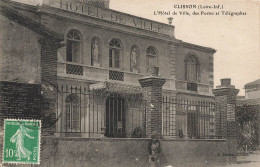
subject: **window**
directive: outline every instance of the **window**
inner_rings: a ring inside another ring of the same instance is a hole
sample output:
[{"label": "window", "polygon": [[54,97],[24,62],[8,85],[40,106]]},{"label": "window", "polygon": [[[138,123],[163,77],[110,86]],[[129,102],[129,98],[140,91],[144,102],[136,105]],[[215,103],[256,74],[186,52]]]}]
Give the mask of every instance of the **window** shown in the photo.
[{"label": "window", "polygon": [[185,79],[188,81],[194,82],[198,82],[199,76],[199,65],[197,59],[193,56],[188,56],[187,58],[186,56],[185,63],[185,72],[186,74]]},{"label": "window", "polygon": [[153,67],[157,67],[157,56],[155,48],[151,46],[149,46],[146,50],[146,54],[147,62],[146,60],[147,64],[146,66],[147,68],[147,72],[149,72],[149,69]]},{"label": "window", "polygon": [[66,103],[66,132],[78,132],[80,129],[80,114],[79,109],[80,111],[79,103],[79,99],[77,95],[75,94],[72,94],[68,95],[65,101]]},{"label": "window", "polygon": [[112,39],[109,44],[109,67],[116,68],[120,68],[120,58],[122,47],[120,42],[116,39]]},{"label": "window", "polygon": [[79,63],[80,62],[81,48],[81,33],[79,31],[75,30],[70,30],[67,34],[67,43],[66,60],[69,62],[75,62]]}]

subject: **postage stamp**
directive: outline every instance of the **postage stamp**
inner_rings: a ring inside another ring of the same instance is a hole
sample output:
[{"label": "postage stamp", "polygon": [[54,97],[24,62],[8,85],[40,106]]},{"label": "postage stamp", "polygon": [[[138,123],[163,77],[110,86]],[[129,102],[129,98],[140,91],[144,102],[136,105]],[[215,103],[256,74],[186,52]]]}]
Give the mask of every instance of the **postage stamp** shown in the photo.
[{"label": "postage stamp", "polygon": [[40,164],[40,144],[41,126],[41,122],[40,120],[10,119],[5,119],[4,122],[4,135],[3,156],[3,163],[29,164]]}]

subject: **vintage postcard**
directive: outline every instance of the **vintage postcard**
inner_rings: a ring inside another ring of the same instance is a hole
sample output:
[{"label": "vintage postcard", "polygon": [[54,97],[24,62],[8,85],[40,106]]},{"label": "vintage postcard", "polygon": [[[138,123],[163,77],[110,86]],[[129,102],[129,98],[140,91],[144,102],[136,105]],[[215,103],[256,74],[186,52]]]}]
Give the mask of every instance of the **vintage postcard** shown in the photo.
[{"label": "vintage postcard", "polygon": [[0,166],[5,166],[78,167],[101,167],[105,166],[124,167],[154,166],[159,167],[181,167],[260,166],[260,0],[111,0],[0,0],[0,150]]}]

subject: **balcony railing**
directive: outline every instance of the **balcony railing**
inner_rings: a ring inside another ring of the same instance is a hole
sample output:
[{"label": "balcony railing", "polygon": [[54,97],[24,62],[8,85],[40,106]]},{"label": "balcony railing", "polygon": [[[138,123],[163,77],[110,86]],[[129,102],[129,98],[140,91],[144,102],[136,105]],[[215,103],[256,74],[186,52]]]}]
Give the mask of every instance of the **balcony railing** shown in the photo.
[{"label": "balcony railing", "polygon": [[109,70],[109,79],[111,80],[124,81],[124,72],[117,71]]},{"label": "balcony railing", "polygon": [[197,83],[193,83],[187,82],[187,90],[194,91],[198,91],[198,87]]},{"label": "balcony railing", "polygon": [[126,71],[121,71],[107,68],[99,67],[95,67],[76,63],[70,62],[58,62],[58,66],[57,70],[59,78],[60,77],[66,77],[78,79],[83,79],[92,80],[98,82],[102,82],[110,80],[111,81],[117,81],[124,82],[131,85],[139,85],[139,84],[138,80],[144,76],[143,74],[130,72]]},{"label": "balcony railing", "polygon": [[66,73],[68,74],[79,75],[83,75],[83,67],[78,65],[66,64]]}]

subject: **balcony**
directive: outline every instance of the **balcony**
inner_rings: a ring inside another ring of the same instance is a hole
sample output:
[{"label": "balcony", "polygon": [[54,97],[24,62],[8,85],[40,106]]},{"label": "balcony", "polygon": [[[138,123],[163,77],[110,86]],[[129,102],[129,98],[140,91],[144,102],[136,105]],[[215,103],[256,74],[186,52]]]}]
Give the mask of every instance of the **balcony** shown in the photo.
[{"label": "balcony", "polygon": [[193,83],[187,82],[187,90],[194,91],[198,91],[198,84],[197,83]]},{"label": "balcony", "polygon": [[79,75],[83,75],[83,67],[78,65],[67,64],[66,67],[66,73],[68,74]]},{"label": "balcony", "polygon": [[197,94],[209,95],[213,95],[211,91],[212,87],[211,89],[210,85],[205,84],[201,83],[188,82],[183,80],[176,80],[176,87],[177,91],[188,93]]},{"label": "balcony", "polygon": [[111,80],[124,81],[124,72],[117,71],[109,70],[109,79]]},{"label": "balcony", "polygon": [[138,85],[139,87],[139,81],[137,81],[145,75],[139,74],[141,73],[136,73],[124,71],[120,71],[116,69],[105,69],[107,68],[89,66],[76,63],[68,62],[58,62],[58,77],[64,78],[68,78],[84,80],[88,81],[101,82],[108,81],[119,82],[132,85]]}]

